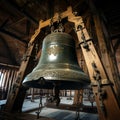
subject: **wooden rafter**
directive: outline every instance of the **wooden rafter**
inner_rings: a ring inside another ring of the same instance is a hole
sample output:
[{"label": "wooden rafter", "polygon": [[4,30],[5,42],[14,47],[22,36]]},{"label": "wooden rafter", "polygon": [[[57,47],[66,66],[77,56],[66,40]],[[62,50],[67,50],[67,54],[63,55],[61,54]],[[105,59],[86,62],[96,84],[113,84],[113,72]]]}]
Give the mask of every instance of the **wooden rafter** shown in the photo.
[{"label": "wooden rafter", "polygon": [[4,29],[0,29],[0,33],[2,33],[10,36],[16,39],[17,40],[18,40],[26,44],[29,43],[27,41],[22,39],[13,33],[8,31]]},{"label": "wooden rafter", "polygon": [[16,4],[11,1],[5,0],[5,1],[7,5],[12,7],[15,11],[17,11],[22,15],[26,17],[28,19],[33,23],[37,25],[38,25],[38,21],[31,16],[25,11],[23,10]]},{"label": "wooden rafter", "polygon": [[117,39],[117,40],[114,46],[113,45],[114,49],[115,54],[116,52],[120,46],[120,39]]},{"label": "wooden rafter", "polygon": [[[118,102],[114,93],[114,91],[110,82],[108,78],[100,58],[99,57],[93,43],[92,39],[91,39],[87,30],[85,26],[81,16],[76,16],[72,13],[72,9],[70,7],[69,9],[61,14],[61,18],[64,19],[62,18],[68,17],[68,21],[73,22],[75,25],[75,27],[79,43],[83,53],[85,59],[89,74],[96,101],[100,120],[112,120],[116,119],[117,120],[119,117],[120,111],[119,107]],[[16,90],[14,94],[12,93],[8,101],[8,107],[6,106],[7,110],[6,108],[7,111],[11,111],[15,100],[18,95],[18,91],[21,89],[19,87],[22,83],[22,81],[25,75],[25,70],[27,73],[27,69],[30,64],[29,63],[30,58],[29,58],[25,61],[23,61],[21,66],[20,69],[21,76],[19,78],[19,82],[15,84],[17,85]],[[34,35],[32,36],[29,44],[31,45],[28,50],[28,55],[31,55],[32,51],[33,53],[36,38],[41,31],[41,29],[49,25],[51,20],[49,19],[45,21],[43,21],[41,20],[39,24],[39,28],[36,30]],[[56,22],[58,19],[58,14],[55,14],[53,18],[53,22]],[[85,46],[86,45],[88,46]]]},{"label": "wooden rafter", "polygon": [[13,64],[17,64],[17,62],[15,58],[16,57],[12,55],[14,54],[12,54],[10,49],[5,39],[1,36],[0,35],[0,39],[3,43],[7,51],[7,54],[10,59],[11,63]]}]

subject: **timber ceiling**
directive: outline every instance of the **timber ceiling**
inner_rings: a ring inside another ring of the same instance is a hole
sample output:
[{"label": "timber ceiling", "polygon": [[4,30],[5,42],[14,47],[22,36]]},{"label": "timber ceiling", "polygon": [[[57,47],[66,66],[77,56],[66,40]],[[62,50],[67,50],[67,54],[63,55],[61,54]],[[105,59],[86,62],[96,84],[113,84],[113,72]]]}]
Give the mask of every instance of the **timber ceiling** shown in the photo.
[{"label": "timber ceiling", "polygon": [[[119,4],[113,1],[111,2],[108,0],[105,1],[107,2],[103,2],[106,0],[0,0],[0,63],[10,64],[14,65],[19,66],[21,62],[21,59],[26,50],[27,46],[28,43],[31,37],[34,33],[38,26],[39,20],[46,20],[52,17],[55,12],[62,12],[66,10],[68,6],[72,6],[73,10],[77,10],[78,11],[82,14],[83,11],[87,9],[87,5],[88,1],[94,1],[96,8],[104,14],[103,19],[104,17],[105,22],[107,23],[109,32],[110,32],[111,40],[116,39],[118,40],[120,36],[120,9]],[[117,47],[119,44],[120,39],[118,42],[117,40]]]}]

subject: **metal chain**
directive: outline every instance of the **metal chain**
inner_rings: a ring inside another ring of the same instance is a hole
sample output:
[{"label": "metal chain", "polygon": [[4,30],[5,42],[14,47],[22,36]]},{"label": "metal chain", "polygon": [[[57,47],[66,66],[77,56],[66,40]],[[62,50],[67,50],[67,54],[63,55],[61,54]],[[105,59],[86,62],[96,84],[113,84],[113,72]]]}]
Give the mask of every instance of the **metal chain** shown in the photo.
[{"label": "metal chain", "polygon": [[37,119],[39,119],[39,115],[43,106],[42,105],[43,92],[42,88],[40,91],[40,99],[38,111],[36,112],[37,116]]},{"label": "metal chain", "polygon": [[85,36],[83,32],[84,27],[83,29],[82,25],[78,25],[77,27],[77,31],[81,31],[81,38],[83,42],[81,43],[80,44],[84,43],[83,44],[83,49],[84,47],[87,51],[91,50],[89,48],[89,46],[85,38]]},{"label": "metal chain", "polygon": [[105,107],[105,106],[103,102],[105,98],[106,94],[106,93],[102,88],[101,77],[100,72],[97,67],[94,61],[92,64],[92,68],[93,67],[95,74],[94,72],[93,78],[97,81],[98,91],[97,90],[99,97],[99,101],[101,109],[104,114],[106,114]]},{"label": "metal chain", "polygon": [[41,88],[40,93],[40,102],[39,107],[42,107],[42,100],[43,94],[43,90]]},{"label": "metal chain", "polygon": [[50,21],[50,25],[51,33],[54,32],[55,28],[53,24],[53,16]]},{"label": "metal chain", "polygon": [[58,20],[57,21],[58,25],[56,30],[55,27],[53,23],[53,18],[51,18],[50,23],[50,25],[51,33],[56,32],[64,32],[64,28],[62,23],[61,20],[62,22],[61,17],[59,12],[58,16]]}]

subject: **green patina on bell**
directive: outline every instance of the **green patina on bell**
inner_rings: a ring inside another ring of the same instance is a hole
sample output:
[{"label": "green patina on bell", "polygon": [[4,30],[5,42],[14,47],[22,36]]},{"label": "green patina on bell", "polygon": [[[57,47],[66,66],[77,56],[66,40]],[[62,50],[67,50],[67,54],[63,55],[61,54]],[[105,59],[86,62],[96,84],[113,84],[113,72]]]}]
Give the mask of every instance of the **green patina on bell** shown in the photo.
[{"label": "green patina on bell", "polygon": [[52,33],[46,36],[43,41],[42,51],[41,56],[39,60],[38,65],[34,68],[32,72],[26,76],[23,82],[23,85],[29,87],[38,88],[49,89],[53,89],[54,85],[56,85],[60,88],[58,89],[80,89],[86,87],[90,82],[89,78],[82,70],[79,66],[78,64],[75,47],[75,42],[74,40],[69,34],[60,32],[55,32],[57,33]]}]

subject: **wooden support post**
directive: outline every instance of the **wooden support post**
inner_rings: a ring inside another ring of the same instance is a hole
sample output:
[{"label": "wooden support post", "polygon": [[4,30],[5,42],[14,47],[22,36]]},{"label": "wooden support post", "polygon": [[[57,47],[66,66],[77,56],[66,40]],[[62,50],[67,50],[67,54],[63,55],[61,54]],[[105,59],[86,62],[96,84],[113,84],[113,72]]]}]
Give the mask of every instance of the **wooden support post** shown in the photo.
[{"label": "wooden support post", "polygon": [[75,90],[75,92],[73,104],[77,105],[78,103],[79,105],[83,103],[83,89],[79,90]]},{"label": "wooden support post", "polygon": [[[26,74],[28,70],[31,57],[27,57],[26,60],[23,60],[19,70],[18,73],[16,80],[11,89],[8,97],[7,102],[5,106],[5,109],[3,109],[7,112],[11,112],[13,111],[17,112],[19,111],[20,113],[22,105],[18,106],[20,105],[17,104],[22,104],[22,102],[24,99],[22,101],[22,96],[25,96],[25,91],[27,90],[23,87],[22,87],[21,83],[22,85],[22,81]],[[30,45],[27,51],[27,55],[30,56],[33,52],[34,47],[34,43]],[[21,101],[21,103],[20,102],[18,103],[15,102],[18,101],[16,102]],[[19,97],[19,101],[18,99]]]},{"label": "wooden support post", "polygon": [[[93,93],[94,91],[95,98],[97,105],[98,112],[99,114],[100,120],[115,120],[119,119],[120,111],[120,107],[119,109],[118,103],[113,90],[112,85],[109,79],[108,78],[103,66],[103,65],[98,55],[91,38],[90,37],[85,27],[83,22],[82,17],[79,16],[77,17],[72,14],[72,11],[71,6],[69,9],[61,14],[61,19],[68,17],[68,21],[73,22],[75,25],[76,30],[79,42],[83,53],[84,57],[88,70],[88,71],[92,85]],[[23,79],[26,74],[30,64],[30,57],[28,57],[26,58],[28,59],[23,61],[19,70],[19,71],[16,82],[15,81],[15,86],[13,86],[12,90],[8,98],[7,102],[6,107],[5,107],[7,111],[12,111],[15,105],[15,103],[17,103],[19,104],[18,101],[16,102],[16,97],[21,95],[20,89],[21,91],[22,81]],[[40,23],[39,27],[36,31],[34,35],[32,37],[30,41],[30,43],[32,43],[28,49],[27,54],[29,56],[33,53],[34,49],[34,43],[33,43],[40,32],[41,28],[43,28],[49,25],[51,20],[50,19],[46,21],[40,21]],[[53,22],[56,22],[58,19],[58,14],[55,14],[54,18],[53,16]]]},{"label": "wooden support post", "polygon": [[101,54],[101,59],[105,69],[107,73],[108,77],[113,84],[113,87],[115,91],[116,95],[118,97],[119,105],[120,103],[120,81],[119,74],[117,66],[117,63],[115,63],[115,54],[112,47],[111,46],[111,41],[107,31],[105,25],[103,21],[99,15],[99,14],[96,9],[93,3],[93,2],[90,1],[89,4],[91,12],[92,10],[93,15],[93,19],[94,23],[97,36],[98,41]]},{"label": "wooden support post", "polygon": [[113,90],[112,85],[108,78],[106,73],[95,48],[91,38],[90,37],[85,27],[84,23],[82,19],[82,17],[78,16],[79,17],[74,16],[67,19],[75,24],[75,26],[79,42],[84,56],[88,70],[91,82],[93,91],[95,96],[95,98],[97,105],[98,112],[100,120],[112,120],[117,119],[119,118],[120,110],[117,99],[116,98]]}]

